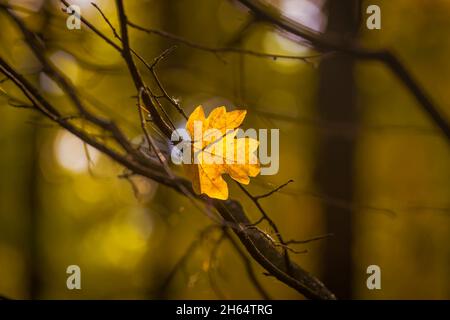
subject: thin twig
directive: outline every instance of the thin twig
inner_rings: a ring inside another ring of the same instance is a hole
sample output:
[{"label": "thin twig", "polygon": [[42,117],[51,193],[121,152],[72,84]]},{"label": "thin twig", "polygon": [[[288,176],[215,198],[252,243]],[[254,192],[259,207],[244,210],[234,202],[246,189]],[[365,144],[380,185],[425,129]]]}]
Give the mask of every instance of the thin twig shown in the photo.
[{"label": "thin twig", "polygon": [[327,234],[303,240],[290,240],[285,242],[285,244],[304,244],[312,242],[329,238],[333,236],[335,234],[331,233],[329,233]]},{"label": "thin twig", "polygon": [[[158,87],[162,93],[160,97],[165,99],[170,102],[183,117],[187,120],[187,117],[184,111],[174,99],[168,95],[168,94],[158,77],[155,69],[156,69],[157,64],[173,51],[177,46],[172,46],[164,51],[158,56],[156,57],[151,65],[146,62],[136,51],[131,48],[130,47],[130,51],[140,60],[142,61],[147,68],[152,74],[155,81]],[[99,12],[104,20],[108,25],[112,31],[114,36],[120,41],[122,41],[122,39],[119,35],[117,31],[110,21],[103,12],[99,6],[94,3],[91,3]],[[161,109],[165,112],[165,111],[161,105]],[[153,95],[155,98],[157,96]]]},{"label": "thin twig", "polygon": [[168,32],[152,28],[143,27],[135,23],[128,21],[129,26],[149,34],[152,34],[169,39],[192,48],[216,54],[223,53],[231,53],[249,55],[262,58],[267,58],[275,60],[279,59],[298,60],[306,62],[313,59],[321,58],[325,54],[318,54],[306,56],[290,55],[277,54],[260,52],[257,51],[231,47],[213,47],[197,43],[176,35],[174,35]]}]

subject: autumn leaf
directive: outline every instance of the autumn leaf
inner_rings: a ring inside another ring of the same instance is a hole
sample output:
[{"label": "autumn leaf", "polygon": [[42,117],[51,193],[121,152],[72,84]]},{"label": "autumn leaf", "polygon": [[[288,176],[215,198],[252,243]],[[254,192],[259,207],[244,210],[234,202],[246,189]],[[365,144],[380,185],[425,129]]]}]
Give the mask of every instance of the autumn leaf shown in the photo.
[{"label": "autumn leaf", "polygon": [[191,164],[186,164],[185,168],[190,179],[194,190],[197,194],[205,194],[212,198],[220,199],[224,200],[228,198],[228,186],[222,175],[227,174],[233,179],[242,184],[249,184],[250,177],[254,177],[260,173],[260,166],[255,152],[259,145],[259,141],[249,137],[238,137],[238,128],[242,123],[246,115],[246,110],[235,110],[227,113],[225,106],[215,108],[206,119],[202,105],[198,106],[191,114],[186,124],[186,128],[190,135],[191,139]]}]

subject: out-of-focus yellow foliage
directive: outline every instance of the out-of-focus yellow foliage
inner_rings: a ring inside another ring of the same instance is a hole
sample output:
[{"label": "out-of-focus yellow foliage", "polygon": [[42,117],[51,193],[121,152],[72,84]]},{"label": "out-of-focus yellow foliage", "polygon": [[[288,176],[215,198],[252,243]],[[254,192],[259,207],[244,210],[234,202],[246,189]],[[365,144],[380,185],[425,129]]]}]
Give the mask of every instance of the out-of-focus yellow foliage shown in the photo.
[{"label": "out-of-focus yellow foliage", "polygon": [[186,124],[186,128],[191,136],[191,155],[192,163],[184,165],[192,182],[194,190],[199,194],[205,194],[211,197],[224,200],[228,198],[228,187],[222,175],[227,173],[232,178],[242,184],[249,184],[250,177],[254,177],[260,173],[260,166],[255,152],[259,144],[258,140],[248,137],[237,138],[238,128],[243,121],[246,115],[246,110],[235,110],[227,113],[225,106],[215,108],[206,119],[202,105],[198,106],[190,116]]}]

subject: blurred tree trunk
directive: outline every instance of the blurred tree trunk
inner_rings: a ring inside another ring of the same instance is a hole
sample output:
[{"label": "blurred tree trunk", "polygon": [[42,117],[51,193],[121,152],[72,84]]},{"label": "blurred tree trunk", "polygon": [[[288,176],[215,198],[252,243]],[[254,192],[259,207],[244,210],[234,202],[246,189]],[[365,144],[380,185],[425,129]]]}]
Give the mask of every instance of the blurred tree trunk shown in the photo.
[{"label": "blurred tree trunk", "polygon": [[[326,123],[332,122],[355,124],[358,120],[355,99],[354,61],[348,56],[341,54],[335,54],[322,61],[319,69],[320,77],[319,85],[318,110],[320,119]],[[336,296],[341,299],[351,298],[352,290],[352,214],[349,210],[324,203],[324,209],[327,232],[333,233],[334,237],[326,243],[326,248],[324,254],[324,274],[323,281]],[[354,194],[353,172],[355,141],[338,134],[334,133],[321,138],[318,154],[317,179],[320,191],[327,196],[341,199],[346,202],[352,202]],[[359,11],[358,0],[344,0],[338,1],[328,0],[326,6],[328,14],[328,21],[326,33],[337,33],[351,37],[355,36],[357,30]]]},{"label": "blurred tree trunk", "polygon": [[[25,181],[25,186],[28,186],[27,198],[28,222],[28,261],[28,287],[30,299],[39,299],[43,290],[42,269],[43,262],[42,257],[43,248],[44,244],[40,236],[40,226],[44,223],[42,220],[43,218],[40,213],[40,201],[39,182],[40,176],[39,159],[40,153],[38,141],[41,130],[38,125],[30,125],[29,131],[27,132],[29,145],[29,151]],[[49,3],[45,3],[46,8],[41,16],[43,20],[42,30],[48,30],[50,25],[52,8]],[[36,117],[38,123],[41,117]]]}]

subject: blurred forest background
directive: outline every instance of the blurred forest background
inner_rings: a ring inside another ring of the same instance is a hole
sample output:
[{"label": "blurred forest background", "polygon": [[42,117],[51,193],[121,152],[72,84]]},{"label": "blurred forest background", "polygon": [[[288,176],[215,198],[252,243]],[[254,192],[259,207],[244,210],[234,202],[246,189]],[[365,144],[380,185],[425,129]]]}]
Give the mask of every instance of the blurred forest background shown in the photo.
[{"label": "blurred forest background", "polygon": [[[178,99],[188,115],[200,103],[209,111],[219,105],[248,109],[244,128],[280,128],[280,170],[277,175],[256,177],[248,188],[254,194],[261,194],[291,179],[293,183],[262,202],[286,239],[305,239],[329,233],[332,237],[295,247],[309,252],[291,257],[320,279],[340,298],[377,299],[450,299],[450,164],[448,142],[401,83],[380,63],[355,61],[340,55],[325,56],[307,61],[264,58],[240,54],[214,54],[129,28],[132,47],[149,61],[174,44],[179,45],[158,67],[159,76],[170,94]],[[11,107],[3,93],[0,103],[0,294],[13,298],[69,299],[112,298],[259,299],[259,295],[248,278],[243,261],[227,240],[218,245],[218,234],[208,233],[168,282],[167,277],[202,229],[212,222],[188,201],[171,190],[139,177],[133,177],[133,186],[125,179],[118,178],[124,169],[33,111]],[[335,1],[315,0],[271,0],[284,14],[318,31],[336,31],[352,35],[369,48],[393,48],[449,120],[450,80],[450,2],[446,0],[422,1],[418,0],[366,1]],[[113,119],[132,137],[140,138],[139,123],[135,111],[136,93],[121,56],[84,26],[79,30],[68,30],[60,1],[28,0],[9,0],[1,3],[22,7],[18,14],[32,30],[45,36],[49,57],[72,81],[92,109]],[[126,0],[125,5],[130,20],[142,26],[169,32],[196,43],[213,47],[236,47],[269,53],[304,56],[315,55],[314,51],[291,36],[253,18],[243,6],[229,0]],[[68,103],[58,87],[40,70],[40,66],[9,19],[0,13],[0,55],[11,63],[59,107]],[[262,275],[263,269],[254,263],[258,279],[273,298],[302,299],[301,295],[274,278]],[[113,40],[113,33],[89,1],[72,1],[81,7],[82,15]],[[366,30],[365,7],[377,3],[382,9],[382,30]],[[382,290],[368,290],[366,268],[372,264],[380,265],[382,274]],[[82,290],[68,290],[66,268],[73,264],[80,265]],[[258,211],[234,184],[230,184],[230,196],[241,200],[251,218],[258,219]],[[114,26],[119,26],[114,1],[96,0],[98,4]],[[0,78],[0,89],[21,97],[13,84]],[[185,121],[174,111],[169,112],[182,128]]]}]

